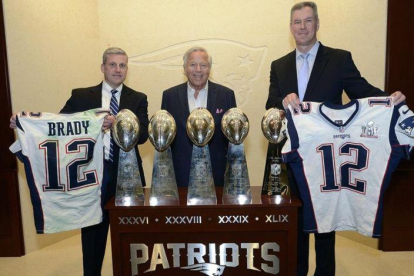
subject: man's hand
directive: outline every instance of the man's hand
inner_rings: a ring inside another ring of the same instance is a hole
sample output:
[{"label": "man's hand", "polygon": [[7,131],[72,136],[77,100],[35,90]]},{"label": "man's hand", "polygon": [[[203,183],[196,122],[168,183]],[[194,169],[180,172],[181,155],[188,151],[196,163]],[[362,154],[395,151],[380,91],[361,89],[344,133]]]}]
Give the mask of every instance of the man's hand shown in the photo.
[{"label": "man's hand", "polygon": [[16,117],[17,113],[14,113],[10,118],[10,128],[15,129],[16,129]]},{"label": "man's hand", "polygon": [[104,131],[110,128],[111,128],[112,125],[115,119],[115,117],[111,115],[107,115],[106,117],[105,115],[104,121],[102,126],[102,130]]},{"label": "man's hand", "polygon": [[401,91],[398,91],[394,92],[394,93],[390,95],[393,99],[395,105],[397,105],[402,102],[406,99],[406,97]]},{"label": "man's hand", "polygon": [[288,109],[288,105],[290,105],[293,107],[291,108],[298,109],[299,107],[300,101],[296,93],[290,93],[283,99],[282,103],[284,107],[285,111],[286,110]]}]

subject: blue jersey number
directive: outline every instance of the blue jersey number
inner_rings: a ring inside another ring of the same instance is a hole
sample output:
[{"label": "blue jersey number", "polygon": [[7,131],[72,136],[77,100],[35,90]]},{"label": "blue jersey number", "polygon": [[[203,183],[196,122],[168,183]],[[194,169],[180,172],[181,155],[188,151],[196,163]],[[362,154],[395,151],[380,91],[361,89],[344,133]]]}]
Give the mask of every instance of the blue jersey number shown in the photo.
[{"label": "blue jersey number", "polygon": [[352,177],[352,171],[362,171],[368,168],[368,163],[369,151],[363,144],[349,143],[344,143],[339,149],[339,156],[354,156],[354,160],[343,162],[339,165],[339,174],[340,172],[339,182],[336,173],[336,159],[333,144],[322,144],[317,148],[317,152],[321,153],[323,170],[324,182],[321,186],[321,191],[325,192],[338,191],[342,189],[346,189],[360,193],[365,193],[366,187],[366,181]]},{"label": "blue jersey number", "polygon": [[[93,139],[81,139],[77,140],[73,140],[66,145],[66,150],[65,154],[73,157],[72,161],[66,166],[67,184],[67,189],[70,190],[79,189],[88,186],[98,184],[98,179],[96,170],[88,171],[82,171],[82,168],[90,163],[93,158],[93,153],[95,142]],[[60,162],[59,141],[55,140],[47,140],[39,145],[39,149],[44,151],[46,172],[46,182],[43,186],[44,191],[65,191],[65,184],[62,183],[60,169],[61,165]]]}]

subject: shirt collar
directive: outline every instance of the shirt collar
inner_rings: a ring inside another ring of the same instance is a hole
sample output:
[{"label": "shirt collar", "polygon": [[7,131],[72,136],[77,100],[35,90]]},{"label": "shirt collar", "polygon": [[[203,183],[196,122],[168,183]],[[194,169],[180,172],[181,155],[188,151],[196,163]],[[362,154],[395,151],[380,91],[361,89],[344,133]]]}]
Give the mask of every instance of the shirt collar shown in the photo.
[{"label": "shirt collar", "polygon": [[[111,94],[111,92],[113,89],[104,79],[102,87],[104,91],[105,91]],[[121,93],[123,86],[123,84],[122,84],[116,88],[115,89],[115,90],[119,91],[115,94],[118,95]]]},{"label": "shirt collar", "polygon": [[[320,44],[320,43],[318,40],[309,51],[308,53],[310,56],[315,57],[316,57]],[[308,54],[307,53],[304,53],[300,52],[296,47],[296,57],[297,59],[300,55],[304,54]]]},{"label": "shirt collar", "polygon": [[[195,89],[191,86],[189,82],[187,82],[187,90],[189,93],[190,91],[192,95],[193,94],[195,93]],[[200,92],[204,90],[204,91],[208,91],[208,79],[205,86],[205,87],[200,90]]]}]

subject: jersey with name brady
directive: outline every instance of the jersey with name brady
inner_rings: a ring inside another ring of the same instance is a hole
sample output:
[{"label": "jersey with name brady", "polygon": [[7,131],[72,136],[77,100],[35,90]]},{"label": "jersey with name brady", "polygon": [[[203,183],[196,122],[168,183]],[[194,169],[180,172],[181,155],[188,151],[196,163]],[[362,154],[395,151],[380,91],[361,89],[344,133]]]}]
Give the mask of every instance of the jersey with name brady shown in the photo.
[{"label": "jersey with name brady", "polygon": [[364,235],[375,237],[381,236],[381,229],[383,209],[383,197],[390,180],[391,173],[395,170],[401,158],[409,159],[414,142],[414,114],[404,103],[394,107],[392,97],[377,97],[354,100],[343,106],[326,103],[304,102],[300,104],[300,108],[294,110],[289,106],[287,117],[287,133],[288,139],[282,151],[284,162],[290,163],[296,179],[304,206],[304,231],[323,233],[340,230],[354,230]]},{"label": "jersey with name brady", "polygon": [[59,114],[36,112],[22,112],[16,115],[17,134],[18,140],[9,148],[24,164],[28,184],[34,212],[35,226],[38,234],[60,232],[84,227],[100,223],[102,219],[101,198],[101,191],[103,180],[103,135],[101,129],[104,119],[109,111],[101,109],[95,109],[72,114]]}]

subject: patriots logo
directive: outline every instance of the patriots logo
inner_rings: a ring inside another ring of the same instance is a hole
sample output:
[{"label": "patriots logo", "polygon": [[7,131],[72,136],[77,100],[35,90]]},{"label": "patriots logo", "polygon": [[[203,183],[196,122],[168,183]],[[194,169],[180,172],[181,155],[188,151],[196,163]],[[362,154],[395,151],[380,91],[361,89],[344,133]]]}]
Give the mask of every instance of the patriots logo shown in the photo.
[{"label": "patriots logo", "polygon": [[414,116],[410,116],[402,121],[399,125],[402,130],[404,130],[405,133],[410,136],[414,136]]},{"label": "patriots logo", "polygon": [[204,274],[210,276],[219,276],[223,274],[225,267],[226,266],[221,266],[216,264],[210,263],[203,263],[201,264],[197,264],[184,267],[181,267],[181,269],[189,269],[193,271],[199,271]]},{"label": "patriots logo", "polygon": [[183,54],[190,48],[194,46],[201,46],[206,48],[212,57],[213,63],[209,79],[214,82],[221,84],[235,91],[237,102],[237,106],[242,107],[247,104],[251,93],[253,93],[253,82],[259,78],[259,73],[264,64],[268,49],[264,46],[260,47],[254,47],[235,41],[224,39],[201,39],[199,40],[187,41],[154,51],[139,55],[131,56],[129,60],[130,65],[146,67],[144,75],[151,74],[156,74],[158,79],[166,80],[167,81],[148,84],[149,85],[160,86],[155,89],[162,91],[169,87],[187,81],[183,76]]},{"label": "patriots logo", "polygon": [[281,165],[279,164],[271,164],[271,174],[274,176],[278,176],[281,172]]}]

